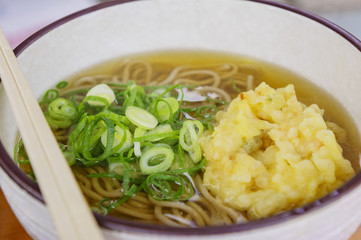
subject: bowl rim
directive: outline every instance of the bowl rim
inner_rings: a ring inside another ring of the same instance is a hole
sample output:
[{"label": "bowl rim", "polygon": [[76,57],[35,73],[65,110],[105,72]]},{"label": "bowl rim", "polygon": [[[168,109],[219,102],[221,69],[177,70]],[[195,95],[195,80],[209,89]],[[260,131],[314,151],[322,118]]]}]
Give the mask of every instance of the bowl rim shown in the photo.
[{"label": "bowl rim", "polygon": [[[100,226],[113,230],[126,231],[136,231],[140,233],[149,233],[179,235],[198,235],[221,234],[240,232],[262,228],[281,223],[318,209],[338,199],[344,194],[349,192],[361,184],[361,170],[358,173],[342,186],[320,199],[301,207],[291,210],[283,212],[271,217],[246,223],[226,226],[217,226],[197,228],[183,228],[171,227],[159,225],[144,224],[111,216],[104,216],[94,212],[94,214]],[[35,41],[52,30],[74,19],[101,9],[126,3],[137,2],[141,0],[115,0],[113,1],[101,3],[79,11],[64,17],[50,24],[33,34],[16,47],[14,50],[15,55],[18,56]],[[37,184],[24,174],[16,165],[8,154],[0,139],[0,166],[14,182],[33,197],[44,203],[40,190]],[[248,1],[280,8],[297,14],[310,19],[323,25],[338,34],[354,46],[361,52],[361,41],[351,34],[337,25],[315,14],[281,3],[264,0],[246,0]]]}]

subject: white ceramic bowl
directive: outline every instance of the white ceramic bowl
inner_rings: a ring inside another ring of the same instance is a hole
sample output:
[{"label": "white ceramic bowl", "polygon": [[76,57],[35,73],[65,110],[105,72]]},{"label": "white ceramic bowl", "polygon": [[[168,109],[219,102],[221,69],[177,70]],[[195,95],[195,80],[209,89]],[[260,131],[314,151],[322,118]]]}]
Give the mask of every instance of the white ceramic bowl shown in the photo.
[{"label": "white ceramic bowl", "polygon": [[[358,128],[354,132],[360,132],[361,124],[361,113],[359,106],[361,99],[361,43],[351,35],[330,22],[313,15],[288,6],[266,1],[216,0],[151,0],[147,1],[115,1],[102,4],[73,14],[50,25],[32,36],[16,48],[15,52],[35,95],[38,96],[61,80],[91,66],[120,56],[151,51],[176,49],[220,51],[249,56],[273,63],[290,70],[305,77],[337,98],[354,119]],[[358,174],[343,186],[325,197],[304,207],[289,211],[270,218],[238,225],[192,229],[182,229],[160,226],[145,225],[114,218],[95,215],[107,239],[205,239],[241,239],[347,239],[361,223],[361,173]],[[13,151],[17,130],[13,116],[2,87],[0,85],[0,157],[0,181],[2,189],[13,210],[29,234],[36,239],[56,239],[56,234],[48,212],[36,184],[28,179],[12,162]]]}]

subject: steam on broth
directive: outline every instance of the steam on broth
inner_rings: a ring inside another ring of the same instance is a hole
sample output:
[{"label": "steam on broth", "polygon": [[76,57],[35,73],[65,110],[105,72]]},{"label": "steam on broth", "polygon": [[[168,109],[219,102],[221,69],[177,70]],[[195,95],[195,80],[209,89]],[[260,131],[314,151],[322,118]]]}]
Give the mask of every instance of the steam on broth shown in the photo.
[{"label": "steam on broth", "polygon": [[[256,60],[222,53],[169,51],[130,56],[105,63],[82,72],[58,84],[56,88],[48,91],[40,102],[43,110],[64,153],[71,163],[74,174],[91,207],[94,211],[142,222],[181,227],[195,227],[231,224],[248,221],[246,212],[231,208],[232,204],[221,201],[203,185],[203,172],[207,166],[206,159],[197,155],[191,132],[200,133],[203,127],[208,133],[214,130],[218,111],[227,111],[229,103],[241,93],[253,89],[264,81],[274,88],[294,84],[299,101],[308,105],[314,103],[325,110],[324,117],[329,128],[334,131],[337,139],[343,150],[343,156],[350,161],[354,172],[359,170],[360,141],[353,122],[344,109],[327,93],[301,77],[273,65]],[[68,125],[53,118],[47,113],[52,101],[57,98],[57,94],[68,101],[60,103],[59,108],[67,104],[74,104],[77,110],[81,109],[88,113],[87,119],[75,114]],[[153,127],[148,128],[138,126],[139,120],[129,121],[114,115],[126,116],[131,120],[124,107],[128,105],[146,109],[155,115],[158,123]],[[34,177],[20,138],[15,150],[15,158],[20,167],[27,173]],[[144,170],[138,166],[150,148],[166,151],[157,159],[150,160]],[[88,94],[89,90],[104,83],[114,91],[114,102],[108,107],[103,100],[113,94],[103,95],[107,90],[92,90],[95,94]],[[175,156],[170,165],[158,172],[147,171],[165,162],[167,149],[171,149]],[[91,127],[87,128],[100,111],[103,115]],[[78,146],[84,146],[84,141],[88,142],[88,154]],[[82,120],[90,123],[79,130]],[[109,146],[110,135],[117,144]],[[108,149],[110,154],[104,159],[100,158]],[[289,204],[286,210],[293,208],[296,204]],[[113,127],[107,130],[102,130],[105,125]],[[185,140],[181,145],[179,140],[182,136]],[[79,152],[74,155],[74,147]],[[159,132],[150,132],[157,128]],[[87,157],[91,160],[80,160]],[[155,135],[161,139],[155,140]],[[130,137],[128,143],[127,133]]]}]

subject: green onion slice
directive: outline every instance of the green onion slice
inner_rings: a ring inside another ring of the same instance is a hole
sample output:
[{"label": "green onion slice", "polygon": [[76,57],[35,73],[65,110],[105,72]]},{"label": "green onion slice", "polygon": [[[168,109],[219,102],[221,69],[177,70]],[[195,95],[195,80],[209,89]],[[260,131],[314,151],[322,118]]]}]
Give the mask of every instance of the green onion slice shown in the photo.
[{"label": "green onion slice", "polygon": [[75,164],[76,160],[76,157],[73,151],[64,151],[63,153],[70,167],[71,166],[74,164]]},{"label": "green onion slice", "polygon": [[152,129],[156,127],[158,123],[158,120],[152,114],[145,110],[141,108],[133,106],[129,106],[126,110],[125,114],[129,121],[135,125],[140,128],[147,129]]},{"label": "green onion slice", "polygon": [[63,98],[55,98],[48,106],[48,112],[49,116],[57,120],[73,120],[77,118],[78,114],[78,112],[76,106],[70,100]]},{"label": "green onion slice", "polygon": [[191,175],[193,175],[205,166],[206,162],[206,159],[204,158],[202,158],[202,160],[192,167],[183,169],[176,169],[169,171],[171,172],[180,174],[181,173],[186,173],[186,172],[190,174]]},{"label": "green onion slice", "polygon": [[130,81],[127,88],[124,93],[124,98],[125,98],[123,106],[126,108],[130,106],[133,106],[144,107],[144,105],[143,101],[146,95],[144,90],[145,89],[140,86],[137,86],[134,81]]},{"label": "green onion slice", "polygon": [[[113,121],[120,122],[126,125],[129,125],[130,122],[129,121],[125,116],[118,114],[112,112],[108,110],[104,110],[98,114],[96,116],[105,117]],[[90,118],[92,117],[91,115]]]},{"label": "green onion slice", "polygon": [[58,120],[53,118],[48,115],[48,113],[45,113],[45,117],[49,125],[52,129],[65,128],[69,128],[67,127],[71,126],[72,122],[71,120]]},{"label": "green onion slice", "polygon": [[56,88],[61,89],[65,88],[68,84],[68,82],[66,81],[60,81],[56,86]]},{"label": "green onion slice", "polygon": [[92,149],[95,147],[101,137],[107,129],[105,123],[103,121],[99,121],[96,125],[93,130],[93,132],[91,136],[89,142],[91,150]]},{"label": "green onion slice", "polygon": [[166,147],[154,147],[144,152],[140,159],[139,164],[140,169],[143,174],[150,174],[165,171],[169,169],[172,164],[174,158],[174,154],[172,150]]},{"label": "green onion slice", "polygon": [[[155,136],[149,141],[155,142],[153,141],[158,141],[166,137],[167,137],[166,133],[170,133],[174,131],[173,130],[169,124],[162,124],[164,125],[159,125],[145,134],[144,136]],[[157,137],[158,136],[160,137]]]},{"label": "green onion slice", "polygon": [[[111,155],[111,150],[113,149],[113,145],[115,130],[114,123],[108,119],[106,118],[100,118],[91,122],[86,126],[84,130],[84,134],[82,146],[82,153],[83,157],[87,160],[85,163],[86,166],[90,166],[98,162],[103,160],[109,156]],[[105,147],[104,152],[100,155],[96,157],[92,157],[90,150],[90,139],[93,134],[94,130],[94,129],[97,124],[97,123],[102,120],[103,120],[107,128],[107,143]]]},{"label": "green onion slice", "polygon": [[134,131],[134,138],[136,138],[144,136],[147,132],[147,130],[142,128],[136,128]]},{"label": "green onion slice", "polygon": [[[86,98],[83,100],[87,99],[87,97],[92,96],[98,97],[102,98],[106,100],[108,104],[104,106],[108,107],[111,103],[113,103],[115,99],[115,95],[113,91],[108,85],[104,84],[99,84],[90,89],[86,95]],[[88,99],[87,102],[91,105],[95,105],[93,106],[99,105],[103,105],[104,103],[100,101],[94,101],[88,98]]]},{"label": "green onion slice", "polygon": [[[117,125],[116,124],[115,129],[113,144],[113,150],[114,152],[114,147],[118,146],[123,140],[125,133],[125,141],[123,145],[115,152],[119,153],[124,150],[127,149],[131,148],[133,145],[132,139],[132,135],[130,131],[127,129],[123,129]],[[107,129],[101,136],[101,141],[104,147],[108,146],[107,145]]]},{"label": "green onion slice", "polygon": [[142,155],[140,142],[134,142],[134,152],[135,156],[140,157]]},{"label": "green onion slice", "polygon": [[164,122],[172,118],[175,113],[179,110],[179,104],[177,99],[172,97],[168,97],[168,98],[159,99],[159,101],[157,104],[157,109],[158,117],[161,122]]},{"label": "green onion slice", "polygon": [[174,139],[178,140],[178,138],[179,130],[176,130],[176,131],[160,133],[156,134],[147,134],[141,137],[136,138],[132,139],[135,141],[141,142],[153,142],[157,141],[161,139],[169,138],[170,139]]},{"label": "green onion slice", "polygon": [[40,102],[41,103],[48,103],[59,97],[59,93],[58,91],[54,89],[51,89],[46,92],[45,93]]},{"label": "green onion slice", "polygon": [[202,159],[202,153],[200,145],[198,143],[194,145],[192,151],[189,151],[189,154],[194,163],[197,163],[201,161]]},{"label": "green onion slice", "polygon": [[194,145],[197,144],[199,138],[202,136],[204,129],[203,124],[196,120],[188,120],[183,123],[183,127],[180,131],[179,138],[179,143],[184,150],[189,151],[193,151]]},{"label": "green onion slice", "polygon": [[83,100],[79,106],[79,111],[83,111],[84,109],[84,104],[86,103],[91,106],[96,107],[101,107],[102,109],[102,110],[110,105],[109,101],[105,98],[100,96],[86,96]]}]

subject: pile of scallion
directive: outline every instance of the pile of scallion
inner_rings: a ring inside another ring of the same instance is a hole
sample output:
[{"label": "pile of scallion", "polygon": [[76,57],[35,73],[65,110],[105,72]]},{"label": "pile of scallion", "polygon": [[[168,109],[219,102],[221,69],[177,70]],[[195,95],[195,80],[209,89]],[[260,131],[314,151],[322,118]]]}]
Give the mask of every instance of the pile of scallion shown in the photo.
[{"label": "pile of scallion", "polygon": [[[103,178],[114,178],[120,180],[123,185],[124,196],[113,202],[106,198],[98,204],[107,213],[126,201],[139,191],[143,190],[157,200],[184,201],[192,197],[195,191],[190,178],[203,167],[205,163],[198,140],[203,135],[204,127],[212,129],[211,122],[214,118],[220,104],[228,104],[221,101],[205,97],[207,104],[200,108],[184,107],[182,103],[184,95],[183,90],[186,86],[177,85],[169,86],[140,86],[132,82],[125,84],[99,84],[88,90],[77,90],[60,97],[58,90],[54,89],[47,91],[40,102],[43,107],[45,115],[52,129],[68,128],[70,132],[68,143],[61,143],[60,146],[70,165],[78,165],[86,167],[95,166],[103,166],[109,172],[105,173],[88,174],[88,177]],[[80,101],[76,99],[75,95],[82,92],[87,95]],[[57,85],[58,89],[66,87],[67,82],[62,82]]]}]

